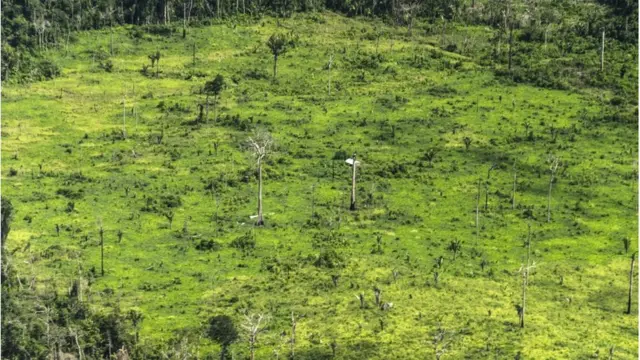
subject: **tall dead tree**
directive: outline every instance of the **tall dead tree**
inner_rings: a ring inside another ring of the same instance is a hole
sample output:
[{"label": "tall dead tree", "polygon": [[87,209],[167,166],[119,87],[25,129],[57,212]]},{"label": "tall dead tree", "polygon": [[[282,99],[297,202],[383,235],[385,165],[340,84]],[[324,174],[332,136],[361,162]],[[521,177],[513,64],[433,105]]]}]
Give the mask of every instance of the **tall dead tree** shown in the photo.
[{"label": "tall dead tree", "polygon": [[104,231],[101,220],[99,223],[100,248],[101,246],[101,275],[104,276]]},{"label": "tall dead tree", "polygon": [[554,155],[549,155],[547,162],[548,162],[550,171],[550,175],[548,195],[547,218],[547,222],[551,222],[551,208],[550,204],[552,187],[556,176],[557,171],[560,165],[560,159]]},{"label": "tall dead tree", "polygon": [[485,203],[484,210],[487,211],[488,209],[489,186],[490,184],[490,174],[492,170],[496,168],[497,164],[495,163],[494,162],[488,170],[487,177],[487,179],[485,185]]},{"label": "tall dead tree", "polygon": [[632,299],[633,289],[633,282],[635,266],[636,253],[633,253],[631,257],[631,265],[629,275],[629,285],[628,300],[626,314],[631,314]]},{"label": "tall dead tree", "polygon": [[123,126],[122,133],[124,139],[125,137],[125,140],[127,136],[126,129],[126,98],[124,94],[123,95]]},{"label": "tall dead tree", "polygon": [[329,58],[328,65],[329,76],[328,83],[328,96],[332,95],[331,94],[331,79],[332,81],[331,74],[331,69],[334,57],[334,56],[332,53]]},{"label": "tall dead tree", "polygon": [[270,133],[263,129],[258,129],[248,140],[248,146],[253,155],[256,159],[257,163],[258,181],[258,212],[256,226],[264,226],[263,212],[262,191],[263,187],[262,178],[262,169],[263,161],[271,152],[273,145],[273,139]]},{"label": "tall dead tree", "polygon": [[360,162],[356,160],[356,153],[354,153],[352,157],[352,158],[346,160],[345,162],[352,167],[352,180],[351,195],[350,210],[355,212],[356,208],[356,169],[360,164]]},{"label": "tall dead tree", "polygon": [[261,322],[265,319],[264,315],[260,314],[258,315],[250,315],[252,316],[245,315],[245,322],[242,326],[248,333],[248,338],[250,349],[250,359],[253,360],[255,359],[255,349],[258,339],[258,334],[263,330],[264,330],[261,326]]},{"label": "tall dead tree", "polygon": [[291,328],[290,352],[290,359],[294,359],[295,355],[295,351],[296,331],[297,322],[296,320],[293,311],[291,313],[292,330]]},{"label": "tall dead tree", "polygon": [[482,180],[478,179],[477,193],[476,200],[476,214],[475,218],[476,234],[476,245],[478,240],[479,234],[479,205],[481,190],[481,181]]},{"label": "tall dead tree", "polygon": [[605,32],[603,29],[602,34],[601,46],[600,57],[600,71],[604,71],[604,61],[605,43]]},{"label": "tall dead tree", "polygon": [[532,225],[528,224],[528,235],[525,244],[527,250],[526,259],[526,263],[522,266],[521,271],[523,279],[522,286],[522,304],[518,311],[519,315],[520,327],[524,328],[525,321],[526,303],[526,294],[528,283],[528,279],[530,270],[535,267],[535,262],[533,265],[530,263],[531,247],[531,226]]},{"label": "tall dead tree", "polygon": [[514,160],[513,169],[513,185],[512,204],[512,209],[515,209],[516,203],[516,193],[517,177],[516,164],[516,160]]}]

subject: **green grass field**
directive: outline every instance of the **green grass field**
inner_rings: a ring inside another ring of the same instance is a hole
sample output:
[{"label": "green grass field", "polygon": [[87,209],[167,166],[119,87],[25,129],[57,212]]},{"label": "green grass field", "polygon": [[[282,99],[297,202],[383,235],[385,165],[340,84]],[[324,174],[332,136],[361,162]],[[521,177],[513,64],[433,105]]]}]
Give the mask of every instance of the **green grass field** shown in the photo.
[{"label": "green grass field", "polygon": [[[2,194],[12,199],[16,212],[8,245],[18,270],[40,290],[53,289],[66,294],[73,280],[84,279],[84,299],[97,311],[139,309],[144,315],[139,337],[142,344],[167,344],[182,329],[201,330],[212,315],[229,314],[241,325],[244,314],[265,314],[270,318],[255,350],[257,359],[287,357],[292,313],[297,316],[296,359],[331,358],[333,341],[337,359],[433,359],[433,337],[439,325],[446,330],[444,359],[513,359],[519,351],[525,359],[588,359],[598,351],[604,358],[615,345],[615,359],[638,358],[637,295],[633,297],[632,315],[626,315],[630,254],[637,250],[637,124],[589,121],[610,107],[611,93],[593,90],[561,91],[505,82],[470,57],[439,50],[439,35],[424,35],[418,26],[410,38],[404,29],[324,13],[293,16],[278,27],[274,18],[188,29],[188,34],[131,36],[132,28],[113,29],[113,72],[101,70],[95,51],[110,52],[109,30],[78,33],[77,41],[48,55],[64,69],[61,77],[51,81],[2,88]],[[255,228],[250,216],[256,214],[257,186],[254,160],[242,145],[256,125],[270,130],[278,146],[264,168],[265,228]],[[196,123],[202,85],[221,73],[228,84],[207,123]],[[521,268],[526,252],[527,224],[531,224],[533,269],[527,292],[526,328],[520,329],[515,305],[521,303]],[[273,61],[265,42],[275,30],[299,35],[296,45],[278,60],[278,81],[271,81]],[[351,175],[341,153],[358,153],[358,211],[348,211]],[[548,154],[558,155],[562,163],[551,192],[552,221],[547,223]],[[200,357],[216,356],[219,346],[202,336],[188,340]],[[160,51],[159,79],[139,72],[155,51]],[[100,275],[99,222],[105,228],[105,276]],[[384,312],[374,304],[374,287],[381,289],[383,302],[393,302],[393,309]],[[247,357],[249,345],[244,338],[231,347],[237,359]],[[255,239],[255,248],[242,250],[231,245],[237,239]],[[480,233],[476,235],[475,212],[479,178],[481,185],[479,221]],[[513,164],[517,170],[516,208],[512,210]],[[434,280],[434,258],[444,257],[437,285]],[[448,246],[457,239],[463,244],[455,259]],[[376,45],[374,25],[388,33]],[[438,150],[431,166],[424,155],[431,148]],[[486,35],[486,28],[471,28],[478,39]],[[175,213],[171,226],[162,211],[170,209]],[[625,237],[633,243],[627,254],[622,243]],[[365,295],[366,309],[361,309],[357,294]],[[127,136],[123,139],[123,96]],[[466,150],[464,137],[472,139]]]}]

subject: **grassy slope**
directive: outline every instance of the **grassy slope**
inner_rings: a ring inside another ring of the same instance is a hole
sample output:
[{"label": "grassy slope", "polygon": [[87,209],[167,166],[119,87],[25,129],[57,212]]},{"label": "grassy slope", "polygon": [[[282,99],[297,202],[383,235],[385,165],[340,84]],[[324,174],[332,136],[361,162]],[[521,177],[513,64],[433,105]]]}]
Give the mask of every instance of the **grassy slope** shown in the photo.
[{"label": "grassy slope", "polygon": [[[404,30],[387,28],[395,40],[381,39],[379,48],[386,62],[359,82],[347,59],[359,48],[374,53],[375,41],[349,39],[349,28],[372,30],[372,24],[323,13],[325,24],[301,15],[285,23],[300,35],[300,44],[279,61],[279,86],[267,80],[247,80],[243,74],[254,67],[270,74],[272,61],[263,43],[276,28],[273,18],[235,28],[223,25],[191,29],[186,43],[177,33],[170,38],[151,37],[136,43],[124,28],[115,30],[114,73],[97,70],[86,50],[109,49],[108,32],[86,32],[65,52],[51,54],[64,66],[63,76],[54,81],[3,88],[3,194],[12,198],[18,213],[8,248],[31,247],[15,254],[16,264],[26,276],[37,276],[39,286],[69,287],[69,279],[101,262],[96,220],[101,217],[106,230],[106,276],[93,282],[91,302],[98,308],[119,302],[123,309],[138,307],[145,315],[141,335],[145,343],[168,339],[174,329],[199,326],[212,314],[227,313],[241,321],[244,309],[271,315],[267,331],[260,337],[259,359],[288,348],[280,333],[288,330],[290,311],[306,315],[298,324],[297,353],[311,357],[330,354],[329,343],[335,338],[341,358],[426,358],[432,356],[431,336],[439,319],[447,330],[462,331],[447,351],[448,357],[511,358],[520,350],[528,358],[582,358],[615,345],[617,358],[637,358],[637,316],[625,316],[628,258],[623,254],[622,237],[636,238],[637,216],[631,170],[637,147],[637,128],[615,124],[587,129],[578,117],[579,109],[598,112],[601,105],[584,94],[502,85],[488,72],[463,59],[462,71],[449,70],[427,50],[439,39],[415,35],[412,43],[404,38]],[[256,180],[244,181],[253,162],[238,146],[248,134],[212,122],[195,130],[182,122],[194,120],[201,97],[192,93],[218,72],[230,83],[220,102],[220,116],[239,114],[268,124],[280,147],[265,171],[266,228],[253,230],[248,217],[255,213]],[[514,304],[520,303],[520,268],[527,228],[521,209],[510,210],[513,159],[519,162],[518,204],[533,206],[534,256],[537,266],[529,287],[527,329],[519,330]],[[343,269],[316,268],[309,260],[321,252],[311,244],[315,233],[327,233],[330,226],[346,242],[335,248],[346,261]],[[357,213],[346,212],[350,169],[337,160],[333,179],[331,158],[337,149],[357,152],[363,163],[359,181],[361,208]],[[494,161],[500,162],[491,179],[489,210],[482,212],[478,246],[474,245],[476,182]],[[141,211],[146,197],[178,193],[184,204],[177,210],[172,231],[161,215]],[[548,173],[545,161],[549,151],[572,163],[553,188],[553,223],[545,223]],[[215,223],[216,198],[204,190],[203,180],[220,176],[238,181],[222,189],[218,199],[220,220]],[[224,247],[218,252],[198,252],[189,238],[178,236],[186,220],[190,237],[218,240]],[[249,230],[258,239],[254,255],[246,256],[226,245]],[[161,79],[145,78],[138,71],[153,51],[161,49]],[[60,188],[85,189],[72,214],[64,211],[69,200],[55,193]],[[121,130],[123,89],[127,97],[127,141],[111,140],[109,133]],[[384,314],[373,306],[373,286],[381,287],[384,300],[395,303],[392,311]],[[569,129],[573,124],[581,131],[569,142],[570,130],[551,144],[548,125]],[[328,71],[324,69],[330,51],[335,51],[332,97],[326,95]],[[407,173],[385,178],[375,174],[393,163],[404,164]],[[376,100],[390,95],[409,99],[394,112]],[[433,286],[433,258],[446,257],[439,287]],[[513,142],[514,135],[524,136],[523,120],[529,119],[537,141]],[[323,223],[321,229],[305,226],[310,217],[312,196]],[[455,262],[446,248],[451,239],[463,240],[462,254]],[[158,102],[187,105],[189,112],[162,112]],[[426,55],[428,65],[422,70],[406,64],[417,53]],[[457,91],[439,98],[428,90],[444,83]],[[420,157],[433,146],[440,149],[432,168]],[[371,254],[377,233],[382,233],[384,254]],[[261,266],[277,257],[282,272],[275,274]],[[354,295],[364,291],[370,309],[360,310]],[[198,44],[197,68],[191,68],[191,42]],[[68,176],[78,171],[91,180],[77,183]],[[165,127],[161,146],[148,139]],[[184,80],[186,73],[197,70],[207,76]],[[201,355],[216,348],[202,339]],[[464,136],[474,139],[469,152],[464,151]],[[338,288],[333,288],[330,275],[341,274]],[[134,101],[139,115],[136,126],[130,109]],[[56,238],[55,223],[69,226]],[[214,140],[221,143],[218,155],[211,154]],[[479,264],[484,257],[491,264],[482,272]],[[364,205],[365,194],[373,192],[374,200]],[[247,352],[244,344],[235,346],[235,353]],[[18,170],[18,176],[6,176],[10,167]],[[121,243],[116,243],[118,230],[125,232]],[[388,138],[394,123],[396,139]],[[394,283],[392,269],[401,274]],[[383,71],[390,65],[398,74]],[[171,151],[180,155],[171,161]]]}]

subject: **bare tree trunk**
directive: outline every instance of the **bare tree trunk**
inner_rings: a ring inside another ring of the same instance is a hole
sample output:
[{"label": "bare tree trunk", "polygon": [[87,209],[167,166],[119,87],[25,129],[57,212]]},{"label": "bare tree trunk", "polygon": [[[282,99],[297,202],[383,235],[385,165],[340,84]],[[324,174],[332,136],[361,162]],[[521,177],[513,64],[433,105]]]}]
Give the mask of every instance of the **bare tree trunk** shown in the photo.
[{"label": "bare tree trunk", "polygon": [[196,44],[194,40],[193,46],[192,63],[194,67],[196,64]]},{"label": "bare tree trunk", "polygon": [[508,70],[511,71],[512,67],[512,53],[513,33],[513,27],[510,21],[509,22],[509,41],[508,60]]},{"label": "bare tree trunk", "polygon": [[295,356],[295,344],[296,330],[296,326],[297,324],[294,315],[293,311],[291,314],[292,327],[291,338],[291,359],[293,360]]},{"label": "bare tree trunk", "polygon": [[258,180],[259,184],[258,199],[258,215],[257,226],[263,226],[264,224],[263,216],[262,199],[262,159],[258,159]]},{"label": "bare tree trunk", "polygon": [[103,232],[104,232],[102,227],[100,227],[99,234],[100,232],[100,237],[101,255],[101,275],[104,276],[104,245]]},{"label": "bare tree trunk", "polygon": [[441,17],[443,22],[441,38],[441,47],[444,47],[445,43],[446,27],[446,19],[445,21],[444,17]]},{"label": "bare tree trunk", "polygon": [[516,167],[516,163],[514,160],[514,173],[513,188],[512,205],[512,209],[515,209],[516,203],[516,194],[517,176]]},{"label": "bare tree trunk", "polygon": [[481,189],[481,181],[482,180],[478,179],[478,184],[476,202],[476,216],[475,220],[476,230],[476,244],[477,244],[479,236],[479,205]]},{"label": "bare tree trunk", "polygon": [[636,253],[633,253],[631,259],[631,265],[629,275],[629,286],[628,301],[626,314],[631,314],[632,299],[633,287],[633,281],[635,266],[635,261]]},{"label": "bare tree trunk", "polygon": [[528,224],[527,250],[526,264],[524,270],[523,278],[522,301],[522,306],[520,322],[520,328],[524,328],[525,317],[526,307],[526,291],[528,284],[528,278],[530,266],[531,241],[531,226],[532,225]]},{"label": "bare tree trunk", "polygon": [[355,209],[356,211],[356,155],[354,152],[353,156],[352,173],[352,180],[351,199],[350,210],[354,211]]},{"label": "bare tree trunk", "polygon": [[600,71],[604,71],[604,60],[605,42],[605,32],[603,29],[602,34],[601,50],[600,59]]},{"label": "bare tree trunk", "polygon": [[126,99],[124,93],[123,95],[123,127],[122,131],[123,137],[124,138],[126,139],[127,135],[126,130]]},{"label": "bare tree trunk", "polygon": [[274,55],[274,68],[273,66],[274,79],[276,79],[277,75],[277,64],[278,56],[276,55]]},{"label": "bare tree trunk", "polygon": [[215,95],[214,98],[214,105],[213,103],[214,111],[214,122],[217,121],[217,103],[218,95]]},{"label": "bare tree trunk", "polygon": [[216,13],[216,17],[220,18],[220,0],[217,0],[216,3],[217,8]]},{"label": "bare tree trunk", "polygon": [[550,204],[551,194],[554,177],[553,172],[550,178],[548,196],[547,217],[547,222],[551,222],[551,217]]},{"label": "bare tree trunk", "polygon": [[209,116],[209,95],[206,96],[206,100],[205,109],[206,109],[205,114],[205,122],[208,122]]},{"label": "bare tree trunk", "polygon": [[328,68],[329,73],[328,88],[328,96],[332,95],[331,94],[331,70],[333,59],[333,55],[331,55],[329,59]]}]

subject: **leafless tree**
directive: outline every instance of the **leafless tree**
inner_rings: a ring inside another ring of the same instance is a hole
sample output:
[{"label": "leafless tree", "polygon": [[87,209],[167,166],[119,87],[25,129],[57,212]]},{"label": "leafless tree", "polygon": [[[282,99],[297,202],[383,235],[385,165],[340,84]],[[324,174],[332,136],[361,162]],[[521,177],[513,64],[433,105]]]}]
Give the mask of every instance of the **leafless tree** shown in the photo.
[{"label": "leafless tree", "polygon": [[260,129],[255,131],[253,135],[248,138],[248,147],[257,161],[258,181],[258,212],[256,226],[264,226],[262,196],[262,168],[263,160],[271,153],[274,143],[273,139],[270,133],[263,129]]},{"label": "leafless tree", "polygon": [[334,58],[334,56],[332,53],[329,58],[328,65],[329,76],[328,83],[328,96],[332,95],[331,94],[331,79],[332,81],[331,74],[331,70]]},{"label": "leafless tree", "polygon": [[626,313],[631,314],[632,299],[633,289],[633,282],[635,266],[636,253],[633,253],[631,257],[631,265],[629,275],[629,286],[628,301]]},{"label": "leafless tree", "polygon": [[352,182],[351,195],[350,210],[352,211],[356,210],[356,169],[359,165],[360,167],[360,163],[356,158],[356,153],[354,153],[352,157],[352,158],[346,160],[346,163],[352,167]]},{"label": "leafless tree", "polygon": [[481,181],[482,180],[478,179],[477,193],[476,200],[476,214],[475,218],[476,234],[476,245],[479,237],[479,205],[481,190]]},{"label": "leafless tree", "polygon": [[604,71],[604,61],[605,43],[605,32],[603,29],[602,34],[601,46],[600,59],[600,70],[601,72]]},{"label": "leafless tree", "polygon": [[552,187],[554,181],[560,164],[560,158],[554,155],[549,155],[547,161],[549,165],[550,173],[549,187],[548,196],[547,217],[547,221],[551,223],[551,210],[550,203]]},{"label": "leafless tree", "polygon": [[258,339],[258,334],[265,329],[264,328],[261,323],[267,320],[263,314],[256,315],[245,315],[245,321],[242,326],[248,333],[248,338],[250,349],[250,359],[253,360],[255,359],[255,349]]},{"label": "leafless tree", "polygon": [[402,15],[403,20],[407,26],[408,35],[411,35],[412,33],[413,22],[416,14],[420,9],[421,5],[420,2],[408,0],[399,2],[399,9]]},{"label": "leafless tree", "polygon": [[528,224],[528,234],[527,239],[525,243],[526,249],[527,247],[526,263],[522,265],[520,271],[522,275],[523,279],[522,286],[522,303],[521,307],[518,307],[518,311],[520,324],[520,328],[524,328],[525,315],[526,309],[526,292],[528,284],[529,271],[537,265],[530,263],[531,247],[531,226],[532,225]]},{"label": "leafless tree", "polygon": [[102,221],[100,218],[99,223],[99,234],[100,238],[101,256],[101,275],[104,276],[104,230],[102,225]]},{"label": "leafless tree", "polygon": [[513,171],[513,185],[512,204],[512,209],[515,209],[516,203],[516,191],[517,179],[516,164],[516,160],[514,160]]},{"label": "leafless tree", "polygon": [[290,351],[290,355],[291,359],[294,359],[295,353],[296,330],[297,322],[295,317],[293,311],[291,313],[291,317],[292,327],[291,334],[290,347],[291,345]]}]

